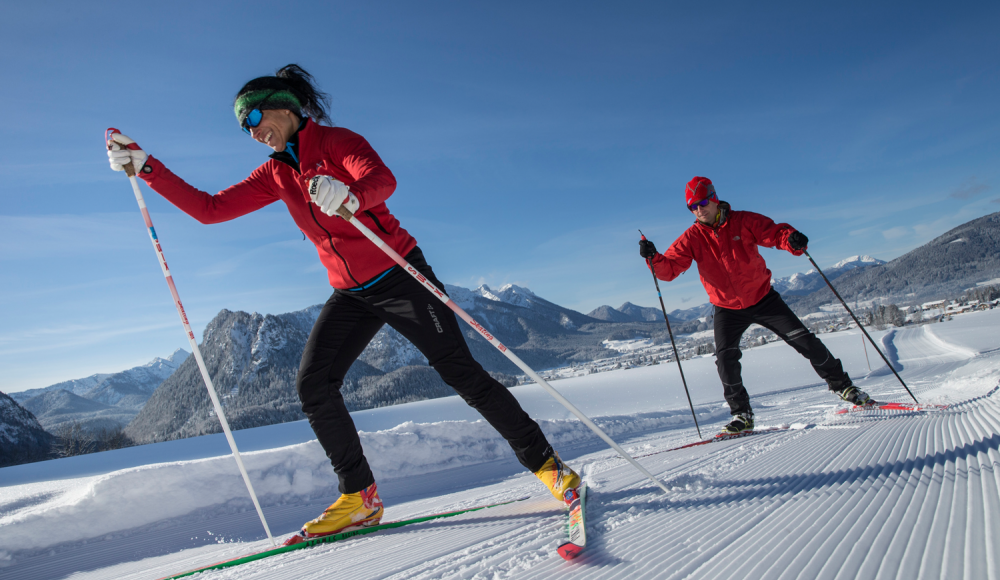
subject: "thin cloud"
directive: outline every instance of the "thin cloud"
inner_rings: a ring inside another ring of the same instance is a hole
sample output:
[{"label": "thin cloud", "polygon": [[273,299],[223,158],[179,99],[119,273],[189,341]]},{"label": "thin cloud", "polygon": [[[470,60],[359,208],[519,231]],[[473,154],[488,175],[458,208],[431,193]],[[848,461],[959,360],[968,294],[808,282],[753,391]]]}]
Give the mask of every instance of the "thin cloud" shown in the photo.
[{"label": "thin cloud", "polygon": [[909,234],[911,230],[907,227],[903,226],[899,226],[885,230],[882,233],[885,239],[889,240],[893,239],[897,239],[905,236]]},{"label": "thin cloud", "polygon": [[[990,188],[986,184],[980,183],[974,175],[960,185],[949,194],[949,197],[957,199],[971,199],[988,190]],[[1000,200],[992,200],[995,201],[1000,201]]]}]

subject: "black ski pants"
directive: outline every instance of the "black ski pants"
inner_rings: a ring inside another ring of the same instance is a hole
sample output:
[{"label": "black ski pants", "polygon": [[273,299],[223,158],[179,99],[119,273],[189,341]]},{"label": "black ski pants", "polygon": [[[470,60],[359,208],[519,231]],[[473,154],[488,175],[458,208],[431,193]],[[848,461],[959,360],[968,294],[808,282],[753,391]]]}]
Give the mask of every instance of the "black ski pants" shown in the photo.
[{"label": "black ski pants", "polygon": [[[463,336],[457,319],[450,309],[401,268],[396,267],[368,289],[357,291],[336,290],[324,306],[312,330],[303,354],[296,384],[303,411],[338,475],[340,493],[356,493],[373,483],[374,477],[364,454],[358,434],[340,391],[347,371],[383,325],[388,324],[416,346],[446,383],[483,416],[509,443],[521,464],[531,471],[539,470],[552,452],[543,433],[506,388],[490,376],[472,356]],[[406,257],[407,261],[439,288],[444,288],[426,262],[420,249],[415,247]]]},{"label": "black ski pants", "polygon": [[832,391],[838,391],[851,384],[850,378],[844,371],[840,360],[834,357],[820,340],[808,330],[775,290],[771,289],[769,293],[755,305],[744,309],[728,309],[715,306],[714,329],[718,372],[724,388],[724,395],[733,415],[746,412],[752,412],[747,391],[742,381],[740,360],[742,355],[739,345],[742,336],[752,323],[756,323],[772,331],[809,361],[819,376],[826,381]]}]

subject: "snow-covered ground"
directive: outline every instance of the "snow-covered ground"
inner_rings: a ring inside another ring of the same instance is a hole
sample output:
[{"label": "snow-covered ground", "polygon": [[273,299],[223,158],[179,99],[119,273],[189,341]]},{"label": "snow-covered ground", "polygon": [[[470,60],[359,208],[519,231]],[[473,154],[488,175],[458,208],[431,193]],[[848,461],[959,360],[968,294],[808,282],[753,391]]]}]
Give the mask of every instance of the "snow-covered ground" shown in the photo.
[{"label": "snow-covered ground", "polygon": [[[562,539],[562,508],[515,460],[506,445],[456,396],[354,414],[390,520],[528,496],[524,502],[285,554],[197,577],[234,579],[403,578],[1000,578],[1000,309],[957,316],[949,322],[874,333],[920,402],[949,403],[950,409],[933,413],[872,412],[835,415],[839,403],[791,348],[779,342],[746,350],[742,364],[760,427],[787,425],[792,429],[672,452],[660,452],[697,439],[675,363],[563,379],[555,385],[673,490],[666,495],[621,459],[534,384],[512,389],[564,456],[590,483],[588,551],[575,562],[564,562],[554,551]],[[0,469],[0,578],[157,578],[264,548],[269,544],[222,436],[212,436]],[[236,432],[236,438],[274,535],[288,535],[336,498],[336,478],[307,425],[301,422]],[[861,387],[883,401],[907,401],[909,396],[870,346],[865,351],[859,330],[820,335]],[[712,357],[699,357],[682,363],[704,434],[711,434],[728,418]]]}]

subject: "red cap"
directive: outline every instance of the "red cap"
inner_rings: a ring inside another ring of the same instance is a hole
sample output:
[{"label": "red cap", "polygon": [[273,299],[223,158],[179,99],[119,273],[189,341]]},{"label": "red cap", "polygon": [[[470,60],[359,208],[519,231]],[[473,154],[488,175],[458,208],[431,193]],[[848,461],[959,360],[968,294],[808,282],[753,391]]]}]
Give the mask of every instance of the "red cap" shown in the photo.
[{"label": "red cap", "polygon": [[696,176],[687,183],[685,194],[686,200],[687,207],[706,198],[718,203],[718,198],[712,181],[706,177],[702,177]]}]

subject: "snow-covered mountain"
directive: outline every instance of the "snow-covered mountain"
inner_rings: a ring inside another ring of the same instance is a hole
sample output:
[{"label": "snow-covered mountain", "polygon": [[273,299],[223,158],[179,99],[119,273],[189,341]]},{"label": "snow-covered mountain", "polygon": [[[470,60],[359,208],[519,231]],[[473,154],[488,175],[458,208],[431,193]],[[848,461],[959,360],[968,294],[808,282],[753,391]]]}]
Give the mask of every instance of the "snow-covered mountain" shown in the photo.
[{"label": "snow-covered mountain", "polygon": [[[485,284],[470,292],[475,296],[481,297],[489,301],[522,308],[539,316],[555,322],[564,328],[572,330],[581,325],[593,322],[592,318],[573,310],[562,307],[538,296],[528,289],[511,284],[504,285],[495,291]],[[482,305],[474,301],[465,303],[471,307],[465,310],[470,312],[479,309],[482,313],[484,309]],[[458,293],[464,295],[460,287],[446,285],[445,291],[450,295],[453,290],[458,290]],[[456,304],[462,305],[457,299]]]},{"label": "snow-covered mountain", "polygon": [[41,388],[12,393],[11,397],[33,413],[46,430],[54,432],[64,425],[78,423],[85,429],[91,431],[124,426],[133,419],[159,385],[177,369],[190,354],[179,348],[167,358],[158,357],[146,364],[116,373],[102,373]]},{"label": "snow-covered mountain", "polygon": [[[659,309],[651,307],[644,307],[633,304],[630,302],[625,302],[621,307],[614,308],[604,305],[588,313],[588,316],[602,320],[614,322],[623,322],[662,321],[662,313]],[[670,315],[671,322],[674,322],[675,317]]]},{"label": "snow-covered mountain", "polygon": [[177,369],[190,353],[182,349],[178,349],[166,358],[157,357],[148,363],[117,373],[98,373],[85,378],[61,382],[47,387],[32,389],[11,393],[11,398],[22,403],[40,394],[62,390],[85,398],[102,402],[109,405],[117,404],[130,395],[140,392],[150,393]]},{"label": "snow-covered mountain", "polygon": [[30,462],[48,458],[52,437],[49,433],[45,431],[35,416],[9,396],[0,391],[0,467]]},{"label": "snow-covered mountain", "polygon": [[[839,294],[848,302],[874,300],[905,305],[959,295],[965,290],[979,284],[1000,278],[1000,211],[968,222],[887,263],[846,271],[839,277],[836,287]],[[797,311],[806,312],[814,311],[824,304],[837,302],[830,289],[821,288],[815,292],[789,302]]]},{"label": "snow-covered mountain", "polygon": [[714,306],[708,301],[697,306],[685,309],[677,309],[669,313],[671,319],[676,318],[681,321],[692,321],[700,319],[706,319],[714,314]]},{"label": "snow-covered mountain", "polygon": [[113,374],[105,379],[100,385],[87,393],[85,398],[109,405],[137,410],[141,408],[155,389],[178,368],[189,355],[187,351],[179,349],[165,359],[158,357],[144,365]]},{"label": "snow-covered mountain", "polygon": [[[790,276],[776,279],[772,278],[772,287],[784,296],[793,295],[806,295],[826,287],[826,284],[819,272],[813,268],[805,272],[795,273]],[[867,255],[857,255],[844,259],[828,268],[824,268],[823,272],[831,281],[852,270],[859,268],[866,268],[881,265],[887,262]]]},{"label": "snow-covered mountain", "polygon": [[[294,381],[305,342],[321,307],[317,305],[297,312],[277,315],[223,311],[207,326],[201,348],[207,367],[225,406],[228,421],[236,429],[303,419]],[[445,290],[454,301],[535,369],[545,369],[617,355],[603,345],[604,340],[625,334],[631,337],[638,333],[657,340],[667,340],[661,313],[657,321],[609,322],[593,318],[543,299],[527,288],[509,284],[495,290],[486,285],[471,289],[446,284]],[[453,394],[414,346],[389,327],[382,327],[349,372],[341,390],[349,409],[358,410]],[[186,361],[157,391],[125,431],[134,441],[151,442],[217,432],[220,428],[194,359]],[[520,370],[469,327],[465,336],[476,359],[504,384],[514,384]]]}]

